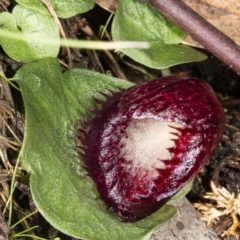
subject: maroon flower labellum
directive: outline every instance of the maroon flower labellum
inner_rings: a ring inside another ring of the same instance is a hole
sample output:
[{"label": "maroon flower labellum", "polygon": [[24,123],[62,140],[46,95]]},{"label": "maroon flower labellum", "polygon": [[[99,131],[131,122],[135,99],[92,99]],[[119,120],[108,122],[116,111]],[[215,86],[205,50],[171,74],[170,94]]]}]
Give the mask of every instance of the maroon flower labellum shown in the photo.
[{"label": "maroon flower labellum", "polygon": [[105,95],[107,101],[98,101],[100,108],[94,111],[93,118],[85,123],[88,127],[82,126],[81,134],[78,138],[81,143],[83,151],[81,155],[84,160],[84,165],[96,185],[102,200],[119,215],[122,220],[131,222],[139,220],[151,214],[160,208],[188,182],[197,174],[216,148],[224,131],[225,117],[224,111],[211,87],[203,80],[171,76],[162,78],[125,90]]}]

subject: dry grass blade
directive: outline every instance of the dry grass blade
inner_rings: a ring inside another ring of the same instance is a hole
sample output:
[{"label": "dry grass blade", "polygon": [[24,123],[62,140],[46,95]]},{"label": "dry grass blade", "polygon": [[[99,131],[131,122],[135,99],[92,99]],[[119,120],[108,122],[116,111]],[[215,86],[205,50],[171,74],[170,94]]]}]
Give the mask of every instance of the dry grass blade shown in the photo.
[{"label": "dry grass blade", "polygon": [[[26,215],[26,214],[22,208],[14,198],[13,193],[14,189],[17,188],[19,189],[22,182],[27,182],[26,174],[24,174],[21,167],[15,166],[16,159],[18,156],[22,143],[22,129],[18,129],[19,121],[18,117],[16,117],[16,112],[11,94],[8,83],[4,79],[0,78],[0,208],[0,232],[1,240],[8,239],[9,235],[13,233],[10,230],[10,225],[6,221],[12,219],[16,222],[19,217]],[[14,174],[15,176],[13,180]]]}]

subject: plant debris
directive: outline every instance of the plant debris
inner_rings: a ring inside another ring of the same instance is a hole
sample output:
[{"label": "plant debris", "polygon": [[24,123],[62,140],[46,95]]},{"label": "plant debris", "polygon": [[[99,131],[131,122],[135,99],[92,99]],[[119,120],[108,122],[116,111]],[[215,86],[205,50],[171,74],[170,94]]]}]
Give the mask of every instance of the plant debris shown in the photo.
[{"label": "plant debris", "polygon": [[229,237],[232,235],[236,237],[238,239],[240,239],[240,235],[236,232],[240,227],[240,223],[239,219],[240,215],[240,195],[239,193],[236,197],[234,193],[230,193],[226,188],[222,187],[216,187],[213,181],[211,181],[211,187],[212,191],[211,192],[207,192],[203,197],[206,199],[213,200],[213,201],[205,203],[194,203],[193,206],[201,212],[203,216],[199,219],[206,222],[208,227],[210,228],[211,224],[216,224],[220,217],[222,216],[229,215],[232,219],[232,223],[230,227],[221,234],[222,237],[227,236],[225,237]]}]

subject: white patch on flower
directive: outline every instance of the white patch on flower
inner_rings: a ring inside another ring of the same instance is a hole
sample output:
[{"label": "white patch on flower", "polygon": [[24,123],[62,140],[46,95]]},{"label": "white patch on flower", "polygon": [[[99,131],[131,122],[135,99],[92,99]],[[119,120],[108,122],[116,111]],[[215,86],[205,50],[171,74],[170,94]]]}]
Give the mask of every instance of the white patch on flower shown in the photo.
[{"label": "white patch on flower", "polygon": [[120,156],[124,157],[128,162],[129,160],[130,165],[126,166],[126,170],[138,168],[144,169],[144,173],[141,173],[141,175],[151,172],[152,177],[159,175],[156,169],[164,169],[165,167],[164,161],[173,159],[169,150],[169,149],[175,147],[175,140],[179,139],[180,131],[175,128],[183,128],[183,125],[175,122],[163,122],[152,119],[143,119],[139,120],[132,120],[127,128],[123,138],[122,138],[120,143],[122,147],[120,151]]}]

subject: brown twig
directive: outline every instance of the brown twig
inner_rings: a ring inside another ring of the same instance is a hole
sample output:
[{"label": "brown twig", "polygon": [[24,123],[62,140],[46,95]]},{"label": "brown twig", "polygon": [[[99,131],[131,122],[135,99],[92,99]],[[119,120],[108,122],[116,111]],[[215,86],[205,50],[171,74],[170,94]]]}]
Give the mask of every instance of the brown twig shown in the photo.
[{"label": "brown twig", "polygon": [[[63,39],[64,40],[68,39],[67,38],[60,21],[56,13],[48,0],[41,0],[46,6],[51,14],[54,20],[58,27],[60,33]],[[66,49],[68,57],[68,59],[70,67],[72,67],[73,63],[72,60],[72,56],[70,48],[66,45]]]},{"label": "brown twig", "polygon": [[149,0],[149,3],[165,16],[184,30],[188,34],[196,40],[210,52],[231,68],[240,75],[240,50],[238,46],[229,38],[221,32],[199,15],[190,8],[184,3],[180,0]]},{"label": "brown twig", "polygon": [[[110,51],[103,49],[104,55],[106,56],[105,60],[109,65],[114,74],[119,78],[126,80],[128,79],[122,70],[119,66],[116,60],[113,56]],[[98,37],[97,37],[89,26],[90,25],[84,24],[84,20],[83,22],[79,23],[79,25],[82,31],[87,35],[93,40],[99,40]]]}]

